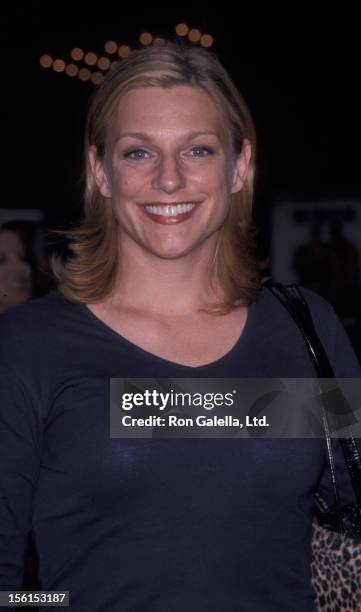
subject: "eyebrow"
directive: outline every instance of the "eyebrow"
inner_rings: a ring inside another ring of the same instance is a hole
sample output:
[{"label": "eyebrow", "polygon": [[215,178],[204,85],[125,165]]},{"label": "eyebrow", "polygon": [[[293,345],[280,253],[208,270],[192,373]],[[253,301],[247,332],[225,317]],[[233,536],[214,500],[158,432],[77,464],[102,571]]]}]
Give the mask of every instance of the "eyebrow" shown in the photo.
[{"label": "eyebrow", "polygon": [[[122,139],[127,137],[131,137],[139,139],[148,141],[152,141],[152,137],[145,133],[139,132],[125,132],[120,134],[116,141],[117,142]],[[192,131],[194,132],[189,132],[186,136],[187,139],[191,139],[200,136],[208,135],[215,136],[219,141],[219,137],[217,133],[213,131]]]}]

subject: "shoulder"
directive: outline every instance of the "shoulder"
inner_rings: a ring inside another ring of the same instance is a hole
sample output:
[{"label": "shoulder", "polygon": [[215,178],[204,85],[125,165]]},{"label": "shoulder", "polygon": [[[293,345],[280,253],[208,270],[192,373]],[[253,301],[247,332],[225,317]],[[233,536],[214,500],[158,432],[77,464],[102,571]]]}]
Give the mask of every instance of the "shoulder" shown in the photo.
[{"label": "shoulder", "polygon": [[[257,312],[260,320],[272,320],[274,326],[279,324],[288,326],[292,323],[292,318],[283,304],[266,285],[262,289],[256,301],[252,306]],[[340,322],[331,304],[319,295],[313,291],[299,286],[299,288],[308,305],[314,323],[317,330],[325,328],[335,328],[339,326]],[[290,329],[296,328],[294,321]]]},{"label": "shoulder", "polygon": [[56,318],[67,310],[71,305],[58,291],[53,291],[46,296],[33,300],[10,309],[0,314],[0,334],[8,338],[9,334],[22,337],[26,334],[35,335],[37,331],[51,325]]},{"label": "shoulder", "polygon": [[[361,377],[361,368],[344,328],[335,311],[332,305],[326,301],[323,297],[311,290],[301,287],[299,288],[309,308],[315,328],[334,368],[336,376],[340,377]],[[297,326],[286,309],[274,295],[265,287],[262,291],[259,300],[262,305],[264,313],[272,317],[274,323],[291,330],[291,326],[297,333]]]},{"label": "shoulder", "polygon": [[46,354],[46,350],[49,343],[54,342],[61,329],[64,330],[64,322],[76,312],[77,305],[69,303],[58,291],[54,291],[41,298],[33,300],[8,310],[0,315],[0,363],[7,363],[21,364],[25,358],[38,360]]},{"label": "shoulder", "polygon": [[299,288],[307,303],[310,309],[312,317],[316,320],[320,317],[326,317],[328,321],[338,322],[339,320],[333,307],[329,302],[313,290],[308,289],[304,287],[299,287]]},{"label": "shoulder", "polygon": [[[298,287],[308,305],[313,321],[317,329],[325,327],[337,328],[341,324],[332,305],[326,301],[323,297],[311,290],[303,287]],[[258,299],[258,304],[264,315],[270,315],[275,316],[280,319],[288,319],[291,317],[281,302],[266,285],[262,289]]]},{"label": "shoulder", "polygon": [[342,323],[338,317],[333,307],[325,300],[317,294],[310,290],[306,289],[301,289],[309,306],[315,327],[329,355],[334,368],[335,374],[338,378],[357,378],[361,377],[361,366],[352,346],[349,338]]},{"label": "shoulder", "polygon": [[[305,287],[299,286],[298,288],[304,297],[311,311],[312,316],[318,317],[317,316],[321,315],[337,319],[333,306],[317,293]],[[270,309],[283,312],[284,308],[280,302],[270,290],[267,284],[261,289],[258,300]]]}]

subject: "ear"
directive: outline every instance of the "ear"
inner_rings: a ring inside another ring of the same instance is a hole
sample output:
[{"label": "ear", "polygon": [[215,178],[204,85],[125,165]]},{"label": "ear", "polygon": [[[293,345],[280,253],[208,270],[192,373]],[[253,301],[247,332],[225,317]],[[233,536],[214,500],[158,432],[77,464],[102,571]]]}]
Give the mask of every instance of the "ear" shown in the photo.
[{"label": "ear", "polygon": [[236,158],[234,171],[232,183],[232,193],[237,193],[241,190],[245,182],[246,178],[248,174],[250,161],[251,157],[251,144],[249,140],[245,138],[243,145],[241,153]]},{"label": "ear", "polygon": [[110,198],[112,194],[111,193],[110,182],[104,167],[104,161],[99,158],[97,153],[97,149],[95,145],[90,145],[88,153],[89,161],[93,175],[97,185],[100,192],[103,197]]}]

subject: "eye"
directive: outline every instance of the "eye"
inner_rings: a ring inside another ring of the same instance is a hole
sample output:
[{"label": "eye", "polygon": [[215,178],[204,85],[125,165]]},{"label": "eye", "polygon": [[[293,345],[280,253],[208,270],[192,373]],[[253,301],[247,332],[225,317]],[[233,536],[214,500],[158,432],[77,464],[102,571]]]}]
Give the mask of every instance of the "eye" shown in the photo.
[{"label": "eye", "polygon": [[124,153],[124,158],[133,160],[134,161],[143,160],[147,158],[147,156],[149,156],[148,152],[142,149],[134,149],[136,150],[131,150]]},{"label": "eye", "polygon": [[191,155],[195,157],[206,157],[210,155],[213,155],[213,151],[211,148],[203,146],[196,146],[191,149]]}]

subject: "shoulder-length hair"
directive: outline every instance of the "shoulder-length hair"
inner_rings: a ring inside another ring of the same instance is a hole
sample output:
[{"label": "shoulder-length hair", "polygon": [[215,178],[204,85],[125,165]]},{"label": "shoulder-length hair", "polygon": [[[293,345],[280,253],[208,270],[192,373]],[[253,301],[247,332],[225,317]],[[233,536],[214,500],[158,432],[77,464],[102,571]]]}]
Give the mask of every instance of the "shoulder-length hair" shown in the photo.
[{"label": "shoulder-length hair", "polygon": [[211,52],[202,48],[169,41],[165,46],[153,46],[136,50],[111,69],[91,100],[86,123],[85,144],[86,169],[85,174],[85,215],[80,226],[65,232],[69,241],[68,247],[70,255],[64,260],[58,256],[53,256],[52,267],[60,290],[69,301],[80,303],[95,303],[103,300],[111,294],[114,289],[119,269],[119,245],[118,226],[112,210],[111,200],[101,195],[95,181],[88,157],[89,146],[95,145],[98,157],[103,160],[106,149],[106,132],[121,96],[131,89],[142,87],[160,87],[167,88],[184,85],[201,88],[211,97],[221,110],[228,125],[234,156],[241,152],[245,139],[250,140],[252,153],[248,175],[241,191],[232,195],[230,212],[220,232],[213,262],[212,282],[222,289],[223,303],[205,309],[215,314],[225,314],[237,306],[250,304],[259,292],[261,284],[261,265],[254,255],[254,232],[252,226],[252,209],[256,139],[254,125],[246,104],[229,75],[216,56]]}]

